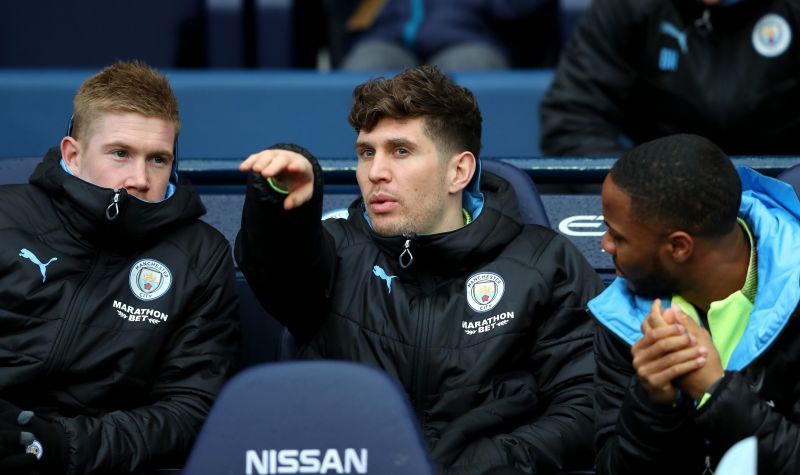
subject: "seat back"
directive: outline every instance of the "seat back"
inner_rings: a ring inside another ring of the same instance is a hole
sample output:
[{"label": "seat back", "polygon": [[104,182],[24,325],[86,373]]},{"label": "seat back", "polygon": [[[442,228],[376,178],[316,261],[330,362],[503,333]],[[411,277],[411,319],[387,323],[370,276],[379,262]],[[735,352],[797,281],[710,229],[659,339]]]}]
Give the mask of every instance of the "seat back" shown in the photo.
[{"label": "seat back", "polygon": [[0,185],[13,184],[21,184],[28,183],[28,178],[33,172],[37,164],[41,161],[41,157],[27,157],[23,158],[11,157],[4,157],[0,159]]},{"label": "seat back", "polygon": [[381,371],[354,363],[338,361],[305,361],[276,363],[256,366],[239,373],[223,388],[202,429],[184,470],[184,475],[235,473],[262,474],[289,473],[371,473],[389,475],[434,473],[414,415],[399,384]]},{"label": "seat back", "polygon": [[799,197],[800,195],[800,163],[786,169],[777,176],[777,178],[792,185]]},{"label": "seat back", "polygon": [[520,212],[523,220],[526,224],[537,224],[550,227],[550,223],[544,206],[537,188],[530,176],[522,170],[511,164],[499,160],[481,159],[482,170],[486,171],[501,177],[510,182],[513,187],[518,199]]},{"label": "seat back", "polygon": [[[265,310],[258,301],[249,285],[242,275],[237,275],[236,286],[240,301],[239,309],[240,327],[240,345],[239,368],[246,368],[263,363],[270,362],[289,357],[294,354],[294,342],[286,339],[284,327]],[[291,345],[291,347],[284,348],[284,345]]]}]

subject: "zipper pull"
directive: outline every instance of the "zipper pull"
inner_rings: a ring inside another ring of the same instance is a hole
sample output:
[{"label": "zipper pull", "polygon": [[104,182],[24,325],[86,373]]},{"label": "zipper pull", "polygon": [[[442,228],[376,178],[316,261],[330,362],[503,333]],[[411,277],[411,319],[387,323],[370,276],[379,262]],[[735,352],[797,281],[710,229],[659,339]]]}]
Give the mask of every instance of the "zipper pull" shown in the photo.
[{"label": "zipper pull", "polygon": [[710,20],[710,11],[707,7],[703,13],[701,17],[695,20],[694,24],[700,33],[707,36],[713,32],[713,26]]},{"label": "zipper pull", "polygon": [[115,193],[110,204],[108,206],[106,210],[106,217],[109,221],[113,221],[118,217],[119,213],[119,205],[118,205],[120,197],[120,191],[115,191]]},{"label": "zipper pull", "polygon": [[712,469],[711,468],[711,463],[710,456],[706,454],[705,459],[705,468],[702,475],[713,475],[714,473]]},{"label": "zipper pull", "polygon": [[404,244],[404,249],[399,258],[399,263],[401,268],[405,269],[409,267],[413,262],[414,258],[410,251],[411,240],[415,237],[413,233],[403,236],[407,239]]}]

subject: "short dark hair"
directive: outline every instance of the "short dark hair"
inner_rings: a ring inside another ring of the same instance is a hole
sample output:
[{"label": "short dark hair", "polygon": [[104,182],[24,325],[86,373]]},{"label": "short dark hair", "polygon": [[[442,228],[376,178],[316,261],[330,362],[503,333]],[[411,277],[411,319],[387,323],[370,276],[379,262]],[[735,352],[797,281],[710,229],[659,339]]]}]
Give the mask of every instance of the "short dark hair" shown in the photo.
[{"label": "short dark hair", "polygon": [[468,150],[478,157],[480,152],[482,119],[478,105],[473,93],[466,88],[457,85],[435,66],[426,65],[405,71],[389,79],[383,78],[373,79],[356,87],[353,93],[354,101],[348,120],[357,133],[362,130],[370,132],[382,118],[387,117],[399,120],[414,118],[424,118],[425,132],[443,153],[450,154]]},{"label": "short dark hair", "polygon": [[640,145],[624,153],[611,169],[610,175],[615,185],[632,197],[632,210],[636,218],[654,225],[668,232],[679,229],[694,235],[705,236],[718,236],[728,233],[735,225],[741,199],[741,184],[738,174],[729,158],[722,150],[709,140],[696,135],[681,134],[660,138]]}]

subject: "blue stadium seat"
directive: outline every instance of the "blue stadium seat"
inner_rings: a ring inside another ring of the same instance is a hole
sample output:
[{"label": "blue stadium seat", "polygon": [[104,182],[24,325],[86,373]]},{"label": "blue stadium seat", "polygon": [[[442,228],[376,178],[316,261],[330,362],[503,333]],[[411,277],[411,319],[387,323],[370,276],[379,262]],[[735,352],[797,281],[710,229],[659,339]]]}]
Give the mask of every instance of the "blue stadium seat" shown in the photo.
[{"label": "blue stadium seat", "polygon": [[786,169],[777,176],[777,178],[790,184],[793,186],[799,197],[800,195],[800,163],[798,164]]},{"label": "blue stadium seat", "polygon": [[303,473],[303,467],[310,473],[373,473],[385,475],[425,475],[434,473],[415,417],[399,384],[381,371],[353,363],[337,361],[307,361],[267,364],[251,368],[238,374],[222,390],[201,431],[184,470],[183,475],[238,473],[266,474],[283,473],[281,467],[294,473]]},{"label": "blue stadium seat", "polygon": [[206,66],[210,68],[240,68],[248,66],[248,52],[252,45],[246,44],[246,36],[243,32],[245,28],[245,0],[205,0],[206,18],[205,22],[206,34]]},{"label": "blue stadium seat", "polygon": [[59,0],[32,0],[24,1],[2,2],[3,27],[0,32],[0,68],[52,68],[101,67],[120,59],[141,59],[156,67],[203,67],[205,62],[205,22],[204,0],[173,0],[167,3],[160,0],[140,0],[136,2],[111,2],[104,0],[65,1]]},{"label": "blue stadium seat", "polygon": [[239,368],[247,368],[261,363],[272,362],[282,359],[291,359],[296,351],[293,340],[287,339],[284,327],[268,313],[263,308],[256,298],[247,282],[241,275],[237,275],[236,286],[240,301],[239,307],[240,343]]},{"label": "blue stadium seat", "polygon": [[23,184],[28,182],[28,179],[34,170],[37,164],[41,161],[41,157],[26,157],[24,158],[10,157],[0,159],[0,185],[13,184]]},{"label": "blue stadium seat", "polygon": [[505,179],[511,183],[517,196],[519,203],[519,207],[523,220],[527,224],[538,224],[543,226],[550,227],[549,221],[539,193],[533,181],[527,173],[511,164],[498,160],[483,159],[481,161],[483,170],[499,176]]},{"label": "blue stadium seat", "polygon": [[[303,145],[318,157],[354,159],[353,145],[356,135],[346,120],[352,101],[352,88],[374,76],[367,73],[272,71],[169,71],[168,75],[181,107],[182,131],[179,144],[182,159],[240,160],[256,151],[276,142],[293,142]],[[72,111],[72,99],[80,84],[97,70],[66,71],[0,70],[0,153],[0,157],[39,156],[61,139]],[[471,89],[479,102],[484,121],[482,157],[539,157],[538,138],[539,125],[538,104],[552,81],[552,70],[532,71],[465,72],[452,75],[456,82]]]}]

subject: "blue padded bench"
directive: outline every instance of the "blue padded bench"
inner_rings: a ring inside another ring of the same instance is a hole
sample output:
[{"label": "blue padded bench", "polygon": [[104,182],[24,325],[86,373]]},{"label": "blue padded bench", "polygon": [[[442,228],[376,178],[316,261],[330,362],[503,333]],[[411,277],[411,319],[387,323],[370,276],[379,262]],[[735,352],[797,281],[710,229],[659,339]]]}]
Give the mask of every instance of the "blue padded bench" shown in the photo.
[{"label": "blue padded bench", "polygon": [[[179,142],[180,157],[198,159],[241,159],[276,142],[296,142],[306,147],[318,157],[354,158],[353,146],[355,134],[347,122],[353,88],[377,74],[336,72],[248,71],[166,71],[180,102],[183,130]],[[0,70],[0,157],[40,156],[64,135],[72,109],[72,98],[80,83],[96,71]],[[473,90],[480,104],[484,119],[484,156],[509,157],[535,157],[539,155],[538,136],[539,126],[538,105],[552,78],[552,70],[455,73],[453,79]]]}]

